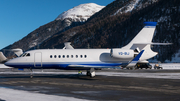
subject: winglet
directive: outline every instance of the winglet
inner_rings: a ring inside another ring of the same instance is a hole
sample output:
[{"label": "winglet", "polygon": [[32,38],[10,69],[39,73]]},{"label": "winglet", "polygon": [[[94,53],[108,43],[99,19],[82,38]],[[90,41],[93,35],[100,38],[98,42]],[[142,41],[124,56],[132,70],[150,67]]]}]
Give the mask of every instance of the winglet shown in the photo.
[{"label": "winglet", "polygon": [[142,55],[144,51],[143,49],[134,59],[130,62],[129,63],[126,67],[134,67],[137,63]]}]

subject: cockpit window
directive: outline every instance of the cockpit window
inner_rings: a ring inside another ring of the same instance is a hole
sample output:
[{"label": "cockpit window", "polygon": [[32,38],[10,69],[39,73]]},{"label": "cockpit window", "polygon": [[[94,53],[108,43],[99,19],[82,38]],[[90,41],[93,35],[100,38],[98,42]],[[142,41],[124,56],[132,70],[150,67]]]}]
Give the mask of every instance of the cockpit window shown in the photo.
[{"label": "cockpit window", "polygon": [[30,55],[30,53],[25,53],[21,55],[19,56],[21,57],[29,57]]},{"label": "cockpit window", "polygon": [[28,52],[26,56],[30,56],[30,52],[29,54]]},{"label": "cockpit window", "polygon": [[25,53],[21,56],[23,57],[26,56],[27,53]]}]

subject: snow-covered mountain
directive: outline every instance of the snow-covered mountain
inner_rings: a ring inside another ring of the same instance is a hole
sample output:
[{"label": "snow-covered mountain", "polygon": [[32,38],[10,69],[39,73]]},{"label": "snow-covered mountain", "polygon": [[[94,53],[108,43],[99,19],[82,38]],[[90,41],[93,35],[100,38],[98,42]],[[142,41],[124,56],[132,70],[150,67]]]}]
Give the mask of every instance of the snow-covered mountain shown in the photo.
[{"label": "snow-covered mountain", "polygon": [[94,3],[88,3],[86,4],[82,4],[71,9],[68,9],[70,10],[64,12],[57,17],[56,20],[64,20],[66,18],[70,18],[74,20],[75,21],[79,21],[83,22],[85,21],[94,14],[99,11],[106,6],[101,6]]},{"label": "snow-covered mountain", "polygon": [[[9,49],[20,48],[24,50],[25,51],[30,49],[34,49],[35,47],[39,47],[39,45],[53,36],[53,35],[58,34],[67,30],[73,27],[78,26],[82,24],[90,17],[94,14],[99,11],[106,6],[101,6],[94,3],[88,3],[86,4],[82,4],[66,11],[59,15],[55,20],[44,25],[31,32],[26,36],[18,41],[14,43],[13,44],[6,47],[3,49]],[[9,57],[13,56],[12,55],[12,52],[6,52],[5,55]]]},{"label": "snow-covered mountain", "polygon": [[145,0],[147,1],[143,0],[131,0],[131,1],[121,8],[116,11],[113,15],[115,15],[125,13],[130,12],[135,9],[138,10],[142,8],[147,6],[148,5],[158,1],[159,0]]}]

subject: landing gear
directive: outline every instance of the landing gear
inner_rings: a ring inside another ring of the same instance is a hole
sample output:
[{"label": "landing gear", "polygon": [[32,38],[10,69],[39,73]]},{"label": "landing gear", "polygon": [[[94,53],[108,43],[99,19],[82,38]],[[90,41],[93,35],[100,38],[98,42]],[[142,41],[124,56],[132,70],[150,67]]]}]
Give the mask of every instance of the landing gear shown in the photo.
[{"label": "landing gear", "polygon": [[86,75],[91,77],[95,77],[95,72],[94,68],[91,68],[89,71],[88,69]]},{"label": "landing gear", "polygon": [[30,69],[31,73],[30,76],[31,80],[33,77],[33,72],[31,67]]}]

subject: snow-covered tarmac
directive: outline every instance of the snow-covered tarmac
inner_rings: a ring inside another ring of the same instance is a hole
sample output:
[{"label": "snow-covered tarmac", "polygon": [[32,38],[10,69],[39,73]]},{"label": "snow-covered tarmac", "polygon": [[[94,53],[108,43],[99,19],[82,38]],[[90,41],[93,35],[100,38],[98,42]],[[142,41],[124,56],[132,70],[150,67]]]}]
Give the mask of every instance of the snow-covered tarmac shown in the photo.
[{"label": "snow-covered tarmac", "polygon": [[3,100],[8,101],[86,101],[88,100],[80,99],[79,99],[71,97],[58,96],[52,95],[42,94],[34,92],[19,90],[18,90],[7,88],[0,87],[0,101],[2,100],[5,101]]},{"label": "snow-covered tarmac", "polygon": [[[169,72],[165,73],[153,73],[149,72],[151,73],[144,72],[146,73],[140,72],[142,73],[136,72],[123,72],[123,69],[121,73],[119,69],[118,72],[96,72],[96,75],[111,76],[129,77],[133,77],[146,78],[152,78],[167,79],[180,79],[180,73],[170,73],[172,72],[168,73]],[[74,75],[72,74],[76,75],[77,73],[76,71],[72,72],[67,72],[61,71],[63,72],[33,72],[34,75]],[[11,74],[16,75],[29,75],[32,73],[28,72],[0,72],[0,74],[4,74],[8,75],[6,74],[13,75]],[[85,75],[85,73],[84,71],[82,75]],[[151,71],[153,70],[148,70]],[[163,70],[158,70],[161,71]],[[136,71],[138,71],[137,69]]]},{"label": "snow-covered tarmac", "polygon": [[[164,68],[162,69],[180,69],[180,63],[161,63],[160,66]],[[151,67],[154,67],[155,63],[149,63],[153,66]]]},{"label": "snow-covered tarmac", "polygon": [[[111,70],[97,71],[96,73],[97,77],[98,75],[103,78],[104,77],[125,77],[144,78],[152,78],[170,80],[179,80],[180,78],[180,70],[177,69],[180,69],[179,64],[162,64],[163,70],[144,70],[146,69],[140,70]],[[39,93],[35,91],[27,91],[9,88],[4,87],[0,87],[0,101],[40,101],[79,101],[83,100],[84,101],[87,99],[76,98],[71,96],[70,97],[66,96],[52,95],[47,94]],[[50,75],[73,75],[77,75],[77,71],[59,71],[59,69],[57,73],[57,71],[50,71],[50,72],[47,70],[43,72],[37,70],[32,73],[36,76],[37,75],[45,75],[43,76]],[[0,67],[6,68],[6,69],[3,69],[8,71],[6,71],[0,70],[0,79],[7,75],[11,75],[13,78],[13,75],[22,75],[29,76],[31,73],[27,71],[21,71],[19,72],[15,71],[11,71],[11,69],[7,69],[6,67],[1,64]],[[85,72],[84,71],[82,75],[84,75],[87,73]],[[173,67],[173,71],[168,69],[172,69]],[[62,79],[61,77],[60,79]],[[83,80],[82,82],[84,82]]]}]

